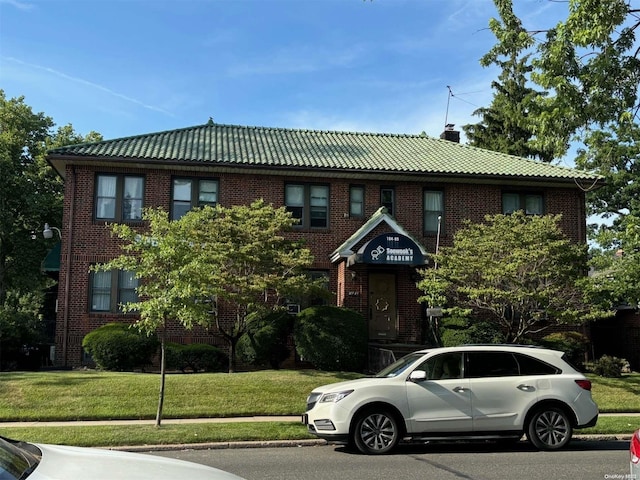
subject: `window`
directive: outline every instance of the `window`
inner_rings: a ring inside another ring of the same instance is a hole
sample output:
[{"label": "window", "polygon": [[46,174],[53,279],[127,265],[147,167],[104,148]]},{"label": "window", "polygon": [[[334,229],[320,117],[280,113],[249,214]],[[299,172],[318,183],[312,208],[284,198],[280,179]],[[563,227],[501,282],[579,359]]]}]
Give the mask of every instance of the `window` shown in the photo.
[{"label": "window", "polygon": [[530,356],[516,353],[515,357],[519,365],[520,375],[552,375],[561,373],[560,369]]},{"label": "window", "polygon": [[292,213],[293,217],[299,220],[298,226],[302,227],[323,228],[328,227],[329,187],[322,185],[292,184],[285,185],[285,204],[288,211]]},{"label": "window", "polygon": [[394,216],[395,212],[395,191],[393,187],[382,187],[380,194],[381,198],[380,202],[382,206],[386,207],[388,214]]},{"label": "window", "polygon": [[505,192],[502,196],[503,214],[510,214],[518,210],[523,210],[528,215],[542,215],[544,212],[543,196],[539,194],[528,194],[509,192]]},{"label": "window", "polygon": [[138,280],[135,276],[135,273],[130,271],[99,271],[90,273],[90,311],[97,312],[117,312],[121,310],[121,305],[131,302],[138,302],[138,297],[136,289],[138,285]]},{"label": "window", "polygon": [[350,217],[364,217],[364,186],[350,186],[350,200],[349,213]]},{"label": "window", "polygon": [[467,377],[474,378],[492,377],[515,376],[519,375],[519,366],[512,354],[507,352],[470,352],[468,355],[468,373]]},{"label": "window", "polygon": [[180,178],[174,178],[172,188],[172,219],[176,220],[180,218],[193,208],[206,205],[215,206],[218,201],[218,180],[210,179]]},{"label": "window", "polygon": [[436,380],[462,378],[462,353],[454,352],[432,357],[420,365],[416,370],[422,370],[426,372],[428,380]]},{"label": "window", "polygon": [[443,192],[435,190],[428,190],[424,192],[424,203],[423,207],[424,213],[424,230],[425,234],[435,234],[441,231],[441,224],[444,211],[443,204]]},{"label": "window", "polygon": [[95,218],[99,220],[128,221],[136,221],[142,219],[142,215],[144,188],[144,178],[139,176],[115,175],[108,175],[100,174],[96,178]]}]

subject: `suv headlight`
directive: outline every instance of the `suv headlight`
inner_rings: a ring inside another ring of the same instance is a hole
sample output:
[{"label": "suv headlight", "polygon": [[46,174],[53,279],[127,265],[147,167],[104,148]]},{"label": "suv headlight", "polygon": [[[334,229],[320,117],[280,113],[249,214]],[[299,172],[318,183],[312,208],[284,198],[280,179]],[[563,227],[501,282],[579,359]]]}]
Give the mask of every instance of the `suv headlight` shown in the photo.
[{"label": "suv headlight", "polygon": [[321,398],[319,402],[322,403],[334,403],[338,402],[353,392],[353,389],[334,393],[330,393],[324,394]]}]

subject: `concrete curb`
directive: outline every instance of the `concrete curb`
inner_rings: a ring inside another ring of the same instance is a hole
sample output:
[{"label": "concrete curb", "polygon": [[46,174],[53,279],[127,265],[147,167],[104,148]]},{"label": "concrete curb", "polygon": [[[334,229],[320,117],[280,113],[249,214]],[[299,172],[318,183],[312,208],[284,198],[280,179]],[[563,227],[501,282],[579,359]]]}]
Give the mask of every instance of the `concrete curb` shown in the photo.
[{"label": "concrete curb", "polygon": [[[221,442],[205,443],[183,444],[149,445],[133,446],[101,447],[111,450],[135,452],[173,451],[180,450],[207,450],[230,449],[265,448],[281,448],[302,447],[325,446],[330,444],[324,440],[318,439],[312,439],[308,440],[289,440],[255,441]],[[632,434],[624,435],[574,435],[572,441],[623,441],[627,442],[631,440]]]}]

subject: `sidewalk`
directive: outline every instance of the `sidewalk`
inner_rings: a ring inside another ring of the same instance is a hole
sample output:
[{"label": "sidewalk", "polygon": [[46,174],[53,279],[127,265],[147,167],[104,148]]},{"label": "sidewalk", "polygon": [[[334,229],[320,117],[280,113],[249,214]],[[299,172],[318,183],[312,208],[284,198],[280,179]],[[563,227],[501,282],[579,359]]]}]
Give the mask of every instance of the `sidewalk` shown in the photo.
[{"label": "sidewalk", "polygon": [[[131,420],[117,419],[115,420],[66,421],[35,421],[13,422],[0,422],[0,428],[5,427],[50,427],[73,426],[125,425],[155,425],[155,419]],[[272,422],[301,422],[302,415],[290,415],[288,416],[258,416],[236,417],[194,418],[183,418],[179,419],[163,418],[161,424],[186,424],[209,423]],[[600,413],[600,417],[611,416],[640,416],[640,412],[634,412],[630,413]],[[637,425],[632,429],[640,428],[640,417]]]},{"label": "sidewalk", "polygon": [[[241,441],[205,443],[142,445],[112,447],[108,449],[140,452],[161,451],[167,451],[183,449],[201,450],[214,449],[243,448],[262,448],[315,446],[326,445],[327,441],[320,439],[309,439],[307,440],[285,440]],[[2,427],[53,427],[76,426],[123,425],[155,425],[155,419],[148,419],[144,420],[101,420],[91,421],[11,422],[0,422],[0,434]],[[289,416],[262,416],[240,417],[195,418],[177,419],[163,419],[161,423],[165,425],[172,424],[219,423],[260,422],[301,422],[301,415]],[[619,434],[604,434],[582,435],[577,431],[573,436],[573,441],[630,441],[633,431],[640,427],[640,417],[637,426],[630,427],[629,433]],[[600,416],[640,416],[640,413],[601,413]]]},{"label": "sidewalk", "polygon": [[[51,427],[74,426],[124,425],[155,425],[155,419],[133,420],[121,420],[116,420],[73,421],[37,421],[15,422],[0,422],[0,428],[5,427]],[[162,419],[161,424],[185,424],[208,423],[269,422],[301,422],[301,414],[294,416],[266,416],[232,417],[198,418],[171,419],[169,418]]]}]

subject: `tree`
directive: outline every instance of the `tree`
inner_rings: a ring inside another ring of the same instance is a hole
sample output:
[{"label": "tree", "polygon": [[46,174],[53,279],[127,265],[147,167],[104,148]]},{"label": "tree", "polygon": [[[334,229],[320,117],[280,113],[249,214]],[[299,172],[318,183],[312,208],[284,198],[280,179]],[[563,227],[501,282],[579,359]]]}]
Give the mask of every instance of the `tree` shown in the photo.
[{"label": "tree", "polygon": [[[640,26],[639,11],[630,0],[569,0],[566,20],[545,28],[526,29],[514,15],[512,0],[494,0],[503,23],[493,18],[490,24],[499,42],[482,60],[493,60],[497,54],[505,55],[522,47],[531,55],[531,87],[538,86],[548,94],[533,97],[533,114],[528,114],[534,121],[528,124],[533,136],[528,143],[539,151],[550,152],[552,158],[559,158],[566,154],[571,144],[581,146],[575,163],[580,168],[597,171],[606,178],[606,188],[589,192],[587,198],[591,213],[614,217],[627,211],[631,203],[631,213],[637,214],[637,176],[635,141],[638,137],[638,123],[640,75],[640,62],[636,39],[636,31]],[[502,67],[505,76],[512,64],[507,62]]]},{"label": "tree", "polygon": [[39,325],[38,312],[42,304],[42,290],[54,282],[40,272],[40,264],[47,252],[47,243],[38,235],[35,242],[31,237],[41,230],[45,222],[60,225],[62,218],[62,199],[63,185],[61,180],[46,162],[45,155],[47,149],[72,143],[101,139],[99,134],[92,132],[84,138],[75,133],[71,124],[52,132],[54,125],[53,120],[42,113],[35,113],[24,101],[24,97],[6,99],[4,91],[0,90],[0,173],[0,309],[4,320],[0,322],[0,351],[5,340],[15,339],[16,331],[26,332],[20,338],[33,341],[37,336]]},{"label": "tree", "polygon": [[213,315],[218,330],[229,345],[229,373],[236,370],[236,344],[247,331],[249,323],[283,307],[287,299],[294,299],[311,293],[324,294],[323,280],[311,281],[306,272],[313,260],[310,250],[304,247],[302,243],[289,239],[282,234],[297,222],[284,207],[275,208],[259,199],[250,205],[243,205],[226,208],[219,205],[202,211],[200,216],[193,216],[188,220],[192,223],[193,258],[189,265],[189,273],[196,296],[211,305],[216,305]]},{"label": "tree", "polygon": [[9,291],[30,292],[39,290],[47,279],[40,273],[40,263],[46,252],[46,245],[42,242],[34,242],[31,238],[32,231],[40,231],[45,222],[59,225],[62,219],[62,201],[63,185],[61,180],[46,162],[45,155],[47,149],[88,140],[100,140],[101,136],[93,131],[85,138],[75,132],[70,124],[52,132],[53,120],[42,113],[35,113],[24,101],[24,97],[6,99],[4,92],[0,90],[0,185],[0,306],[4,305]]},{"label": "tree", "polygon": [[516,343],[523,341],[529,334],[540,332],[552,325],[582,323],[598,314],[585,299],[585,294],[576,283],[586,272],[586,246],[571,243],[562,233],[558,225],[561,216],[528,216],[520,211],[510,215],[495,215],[485,217],[486,223],[474,224],[469,222],[455,234],[453,247],[443,247],[434,259],[438,268],[424,270],[418,287],[425,292],[425,299],[443,297],[447,299],[447,306],[470,310],[478,321],[490,321],[497,325],[503,333],[505,342]]},{"label": "tree", "polygon": [[[214,323],[230,346],[231,356],[235,355],[236,342],[246,331],[249,320],[280,307],[283,299],[307,291],[311,285],[303,270],[311,265],[312,259],[309,250],[292,241],[286,240],[281,232],[295,222],[284,208],[276,209],[262,201],[257,201],[248,206],[223,207],[219,206],[192,210],[178,220],[170,221],[167,213],[160,208],[144,210],[143,219],[149,225],[142,235],[137,228],[123,224],[116,224],[111,227],[114,234],[122,240],[122,254],[107,263],[96,266],[97,270],[121,270],[134,272],[139,281],[137,289],[138,301],[122,305],[122,311],[138,313],[136,327],[150,335],[159,330],[161,351],[161,381],[156,419],[156,426],[160,427],[164,402],[167,328],[170,321],[176,321],[188,330],[197,325],[209,326]],[[235,361],[230,359],[229,372],[235,371]]]},{"label": "tree", "polygon": [[[628,215],[640,216],[640,185],[638,181],[640,176],[640,128],[638,124],[627,122],[623,122],[606,130],[593,131],[586,140],[584,147],[578,149],[578,154],[576,162],[581,168],[594,171],[607,178],[605,185],[598,189],[589,193],[588,198],[588,214],[611,220],[610,225],[601,227],[605,230],[617,230],[624,231],[624,218]],[[606,241],[607,236],[600,236]]]},{"label": "tree", "polygon": [[495,91],[491,106],[477,109],[473,114],[482,118],[481,123],[465,125],[463,129],[471,145],[508,154],[532,158],[538,158],[549,163],[553,158],[553,152],[533,147],[532,141],[534,127],[532,123],[538,115],[537,100],[547,94],[531,88],[530,75],[533,69],[530,63],[531,49],[535,41],[522,26],[521,22],[513,13],[508,0],[495,0],[502,21],[491,19],[489,27],[499,41],[479,62],[486,67],[494,64],[502,69],[498,81],[492,81],[492,87]]},{"label": "tree", "polygon": [[599,232],[598,242],[603,248],[593,252],[591,264],[596,272],[586,280],[586,285],[592,292],[593,296],[599,300],[602,308],[612,310],[624,304],[636,307],[640,304],[640,247],[640,217],[629,215],[624,217],[618,232],[604,229]]},{"label": "tree", "polygon": [[177,320],[185,329],[191,329],[194,324],[206,324],[209,319],[201,315],[200,309],[194,307],[195,296],[188,274],[184,273],[190,260],[191,250],[189,233],[191,226],[188,222],[195,213],[190,213],[178,221],[172,222],[166,212],[160,208],[144,210],[143,220],[148,223],[148,230],[142,236],[136,228],[126,224],[113,224],[111,228],[113,233],[123,241],[121,255],[106,263],[93,267],[97,271],[120,270],[134,272],[139,283],[136,289],[138,296],[138,302],[130,302],[121,306],[123,312],[134,312],[140,316],[134,325],[142,332],[152,336],[159,330],[161,353],[160,357],[161,377],[158,406],[156,417],[156,426],[160,428],[163,410],[166,374],[166,350],[167,328],[170,321]]}]

